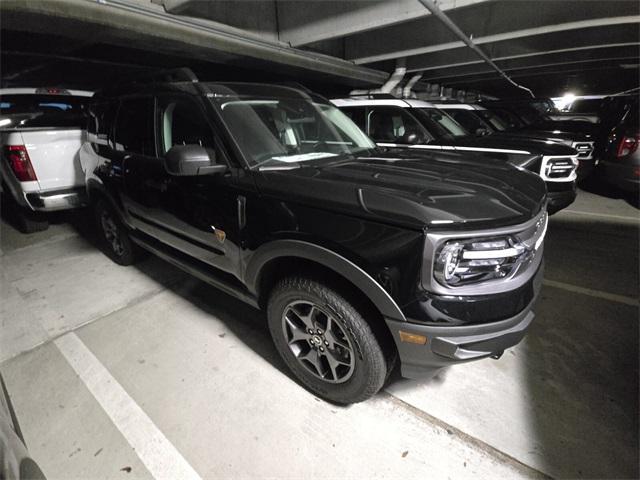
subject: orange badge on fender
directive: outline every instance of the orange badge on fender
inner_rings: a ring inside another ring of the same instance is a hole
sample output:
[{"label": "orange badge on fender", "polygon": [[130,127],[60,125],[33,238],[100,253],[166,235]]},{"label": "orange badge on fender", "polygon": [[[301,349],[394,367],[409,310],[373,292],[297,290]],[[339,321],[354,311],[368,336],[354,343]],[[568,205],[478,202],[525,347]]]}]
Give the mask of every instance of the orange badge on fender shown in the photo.
[{"label": "orange badge on fender", "polygon": [[226,238],[226,234],[223,230],[217,229],[213,226],[211,226],[211,228],[213,231],[216,237],[220,243],[224,243],[224,242]]}]

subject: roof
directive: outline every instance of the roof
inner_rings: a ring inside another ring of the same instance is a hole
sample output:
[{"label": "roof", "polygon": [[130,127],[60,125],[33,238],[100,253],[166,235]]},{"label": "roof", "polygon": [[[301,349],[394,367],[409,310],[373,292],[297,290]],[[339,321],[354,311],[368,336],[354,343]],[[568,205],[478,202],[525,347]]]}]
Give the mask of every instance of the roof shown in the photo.
[{"label": "roof", "polygon": [[435,106],[431,103],[420,100],[412,99],[381,99],[359,98],[343,98],[339,99],[332,99],[331,102],[338,107],[361,106],[394,106],[404,108],[435,108]]},{"label": "roof", "polygon": [[83,90],[71,90],[60,88],[42,87],[40,88],[4,88],[0,89],[0,95],[41,95],[52,95],[69,96],[67,95],[75,96],[90,97],[94,95],[95,92]]},{"label": "roof", "polygon": [[478,105],[473,104],[451,103],[444,103],[440,104],[436,104],[435,106],[440,109],[447,110],[487,110],[483,107]]}]

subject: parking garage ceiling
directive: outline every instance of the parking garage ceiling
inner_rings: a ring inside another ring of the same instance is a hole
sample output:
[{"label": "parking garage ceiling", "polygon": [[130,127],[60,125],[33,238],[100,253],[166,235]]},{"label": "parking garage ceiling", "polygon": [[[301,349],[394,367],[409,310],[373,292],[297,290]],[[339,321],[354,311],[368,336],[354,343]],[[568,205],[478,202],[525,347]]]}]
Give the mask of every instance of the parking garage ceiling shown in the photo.
[{"label": "parking garage ceiling", "polygon": [[[511,86],[464,44],[417,0],[371,1],[297,1],[99,0],[17,1],[9,0],[2,2],[3,81],[15,84],[47,79],[63,82],[67,66],[88,82],[105,81],[111,74],[145,68],[188,64],[223,78],[251,75],[264,79],[295,78],[312,87],[379,85],[400,61],[405,63],[409,72],[422,73],[422,89],[426,83],[484,92],[496,96],[520,96],[523,92]],[[578,94],[611,93],[639,86],[640,3],[635,0],[506,1],[484,0],[440,0],[437,6],[503,70],[542,97],[571,91]]]}]

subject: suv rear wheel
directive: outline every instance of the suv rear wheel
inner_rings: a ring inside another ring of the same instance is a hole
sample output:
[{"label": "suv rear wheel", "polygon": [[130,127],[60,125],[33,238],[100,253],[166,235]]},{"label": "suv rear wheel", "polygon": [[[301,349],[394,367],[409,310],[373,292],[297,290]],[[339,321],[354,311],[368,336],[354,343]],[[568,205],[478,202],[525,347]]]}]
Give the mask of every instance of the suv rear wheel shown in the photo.
[{"label": "suv rear wheel", "polygon": [[374,395],[384,384],[387,373],[387,360],[384,351],[363,315],[350,302],[327,285],[312,279],[301,277],[289,277],[280,281],[272,291],[268,306],[268,319],[270,332],[277,349],[285,362],[299,380],[312,392],[329,401],[342,404],[360,402]]},{"label": "suv rear wheel", "polygon": [[137,258],[138,248],[131,240],[126,228],[122,223],[112,207],[103,200],[99,200],[95,206],[95,218],[104,253],[116,263],[125,266],[133,264]]}]

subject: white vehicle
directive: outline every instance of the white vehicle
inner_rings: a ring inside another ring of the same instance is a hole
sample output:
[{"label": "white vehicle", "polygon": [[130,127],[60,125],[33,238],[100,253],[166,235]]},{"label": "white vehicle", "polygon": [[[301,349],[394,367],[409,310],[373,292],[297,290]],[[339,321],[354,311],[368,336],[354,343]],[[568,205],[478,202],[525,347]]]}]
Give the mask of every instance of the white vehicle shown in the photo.
[{"label": "white vehicle", "polygon": [[52,88],[0,88],[0,132],[2,143],[2,160],[0,164],[3,200],[11,205],[12,213],[16,218],[18,228],[27,233],[46,229],[48,225],[46,212],[76,208],[85,204],[84,174],[79,161],[79,151],[85,139],[85,105],[93,92]]}]

